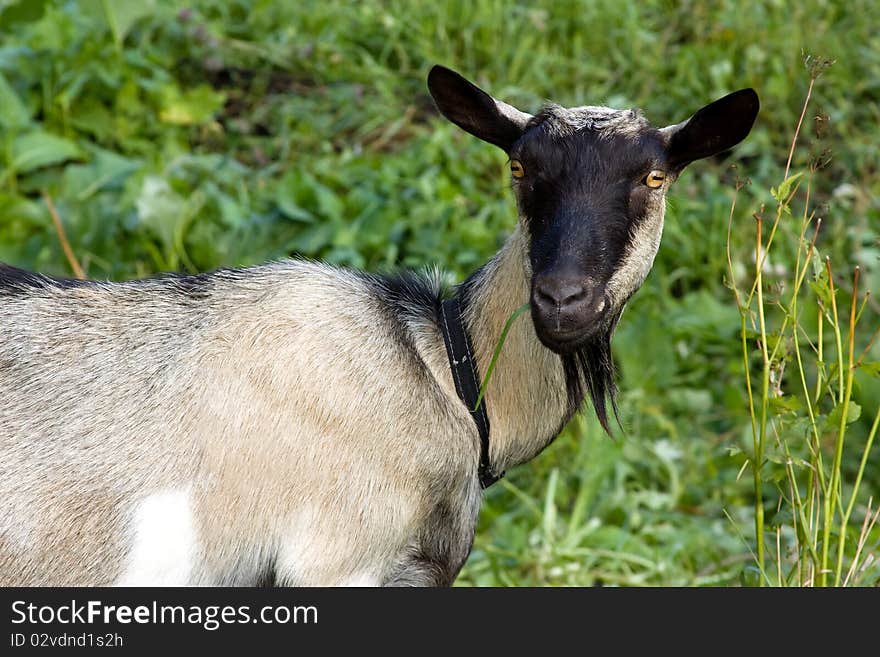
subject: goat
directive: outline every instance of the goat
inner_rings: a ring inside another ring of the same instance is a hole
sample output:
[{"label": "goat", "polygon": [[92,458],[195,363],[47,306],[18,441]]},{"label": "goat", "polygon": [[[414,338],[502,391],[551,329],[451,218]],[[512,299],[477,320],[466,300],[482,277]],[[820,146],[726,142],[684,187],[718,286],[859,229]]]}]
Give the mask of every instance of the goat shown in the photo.
[{"label": "goat", "polygon": [[[480,471],[488,484],[506,469],[532,459],[550,443],[589,395],[603,426],[616,389],[609,343],[627,301],[645,280],[660,243],[667,189],[687,164],[730,148],[747,136],[759,111],[757,93],[747,88],[712,102],[681,123],[656,129],[637,110],[548,105],[532,116],[494,98],[452,70],[435,65],[428,75],[428,89],[444,117],[507,153],[520,222],[497,254],[455,290],[458,329],[445,330],[444,291],[437,274],[376,275],[292,259],[251,267],[115,283],[56,279],[7,266],[0,267],[0,585],[450,585],[471,550],[481,496]],[[514,322],[485,393],[482,425],[461,398],[486,369],[505,320],[528,301],[532,320]]]}]

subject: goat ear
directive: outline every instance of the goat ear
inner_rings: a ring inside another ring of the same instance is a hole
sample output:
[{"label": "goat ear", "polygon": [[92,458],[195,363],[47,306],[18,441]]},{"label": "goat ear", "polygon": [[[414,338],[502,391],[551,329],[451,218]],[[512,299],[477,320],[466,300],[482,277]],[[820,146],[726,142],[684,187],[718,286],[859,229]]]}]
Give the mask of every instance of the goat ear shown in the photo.
[{"label": "goat ear", "polygon": [[750,87],[732,93],[702,108],[687,120],[681,123],[664,128],[660,131],[666,139],[668,159],[673,169],[681,169],[692,161],[710,156],[731,148],[743,140],[749,133],[757,116],[759,108],[759,99],[757,93]]},{"label": "goat ear", "polygon": [[427,81],[429,90],[440,112],[449,120],[473,135],[481,139],[508,151],[522,134],[531,116],[501,101],[495,99],[478,87],[454,71],[443,66],[435,65],[429,72]]}]

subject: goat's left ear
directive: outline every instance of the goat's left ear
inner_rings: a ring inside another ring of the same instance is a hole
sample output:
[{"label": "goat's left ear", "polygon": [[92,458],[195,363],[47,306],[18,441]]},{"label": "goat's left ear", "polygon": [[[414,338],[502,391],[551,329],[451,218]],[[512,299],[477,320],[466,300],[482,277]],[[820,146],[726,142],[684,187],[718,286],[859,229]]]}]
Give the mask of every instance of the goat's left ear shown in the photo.
[{"label": "goat's left ear", "polygon": [[500,147],[507,152],[523,133],[531,116],[493,97],[454,71],[442,66],[436,65],[430,70],[427,81],[429,90],[440,112],[448,119],[474,136]]},{"label": "goat's left ear", "polygon": [[758,94],[750,87],[732,93],[702,108],[687,120],[681,123],[663,128],[661,132],[666,140],[668,161],[673,169],[681,169],[692,161],[710,156],[731,148],[743,140],[749,133],[757,116],[759,108]]}]

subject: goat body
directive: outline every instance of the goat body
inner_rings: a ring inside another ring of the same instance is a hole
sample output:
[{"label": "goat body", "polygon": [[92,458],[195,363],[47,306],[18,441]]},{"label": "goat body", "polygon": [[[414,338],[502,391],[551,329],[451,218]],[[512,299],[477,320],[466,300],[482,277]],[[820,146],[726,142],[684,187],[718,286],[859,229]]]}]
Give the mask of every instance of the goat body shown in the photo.
[{"label": "goat body", "polygon": [[[250,585],[266,581],[288,584],[447,584],[453,580],[469,552],[481,493],[475,477],[479,440],[472,419],[456,395],[436,317],[441,286],[429,277],[381,278],[298,260],[198,276],[115,283],[68,284],[6,268],[0,300],[0,581],[3,585],[196,584]],[[530,458],[557,430],[567,409],[559,359],[539,344],[523,321],[509,338],[493,379],[493,388],[510,394],[510,403],[492,402],[493,463],[512,463]],[[476,293],[466,311],[484,369],[500,327],[482,318],[504,319],[502,307],[520,303],[528,288],[520,270],[518,291],[504,265],[519,242],[515,237],[484,275],[504,280],[510,291],[484,298]],[[543,392],[527,371],[540,353],[557,364],[546,372],[559,380]],[[544,404],[556,411],[552,420],[534,413],[537,401],[556,391]]]}]

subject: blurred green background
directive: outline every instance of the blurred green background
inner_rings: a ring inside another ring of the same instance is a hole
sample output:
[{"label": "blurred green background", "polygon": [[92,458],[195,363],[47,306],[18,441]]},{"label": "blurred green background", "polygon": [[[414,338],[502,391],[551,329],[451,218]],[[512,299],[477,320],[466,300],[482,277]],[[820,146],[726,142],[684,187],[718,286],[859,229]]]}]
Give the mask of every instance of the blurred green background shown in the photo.
[{"label": "blurred green background", "polygon": [[[825,220],[818,247],[836,262],[843,280],[860,264],[864,288],[880,291],[880,5],[874,1],[623,1],[511,3],[498,0],[456,0],[435,3],[319,0],[80,0],[0,0],[0,261],[51,274],[71,275],[43,197],[52,196],[74,251],[91,278],[123,279],[171,270],[200,271],[297,254],[370,270],[440,263],[457,282],[491,256],[516,222],[503,154],[440,119],[426,93],[425,76],[432,63],[445,63],[511,103],[533,112],[547,99],[566,105],[640,106],[657,126],[680,121],[704,104],[738,87],[753,86],[761,94],[762,111],[752,135],[733,154],[692,165],[671,192],[665,236],[653,272],[627,310],[615,338],[624,431],[608,439],[586,412],[547,451],[487,492],[475,547],[459,583],[480,585],[607,584],[725,585],[750,582],[753,507],[748,476],[738,477],[750,445],[736,307],[725,284],[727,223],[736,179],[748,179],[733,217],[735,267],[749,268],[755,212],[779,183],[809,80],[802,58],[805,51],[837,61],[817,82],[792,170],[801,171],[820,153],[828,163],[816,177],[812,205]],[[876,378],[858,384],[855,399],[872,410],[880,401]],[[875,456],[865,475],[868,490],[880,489],[880,467]],[[880,324],[877,302],[869,302],[865,324]],[[770,517],[777,506],[772,491],[766,503]],[[782,278],[787,264],[771,263]]]}]

